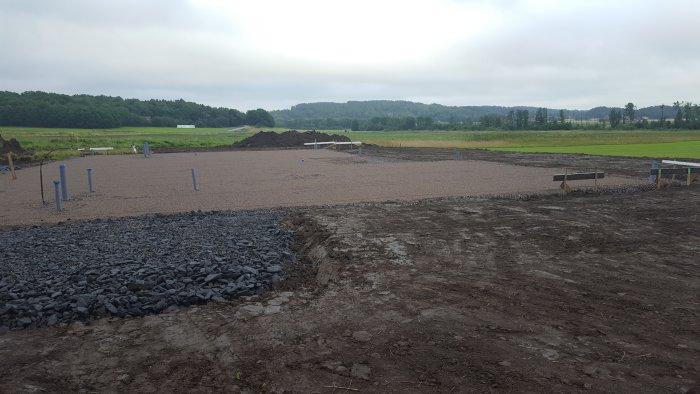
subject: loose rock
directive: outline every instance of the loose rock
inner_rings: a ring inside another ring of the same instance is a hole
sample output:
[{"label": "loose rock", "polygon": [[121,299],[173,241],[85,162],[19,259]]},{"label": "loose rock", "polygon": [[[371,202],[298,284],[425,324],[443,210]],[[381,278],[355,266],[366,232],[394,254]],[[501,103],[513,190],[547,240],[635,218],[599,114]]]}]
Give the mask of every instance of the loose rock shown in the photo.
[{"label": "loose rock", "polygon": [[[197,212],[169,215],[156,215],[44,226],[31,226],[0,232],[0,325],[13,329],[53,325],[110,316],[126,317],[173,311],[185,306],[213,301],[222,302],[244,296],[262,293],[273,288],[273,280],[282,280],[284,269],[300,261],[292,247],[294,243],[294,232],[280,224],[283,212],[271,210],[245,212]],[[279,306],[261,307],[259,314],[274,314],[280,311]]]},{"label": "loose rock", "polygon": [[371,340],[372,336],[369,332],[365,331],[357,331],[352,334],[353,339],[359,342],[367,342]]},{"label": "loose rock", "polygon": [[370,367],[364,364],[353,364],[352,367],[351,372],[351,376],[365,380],[370,380],[371,371]]}]

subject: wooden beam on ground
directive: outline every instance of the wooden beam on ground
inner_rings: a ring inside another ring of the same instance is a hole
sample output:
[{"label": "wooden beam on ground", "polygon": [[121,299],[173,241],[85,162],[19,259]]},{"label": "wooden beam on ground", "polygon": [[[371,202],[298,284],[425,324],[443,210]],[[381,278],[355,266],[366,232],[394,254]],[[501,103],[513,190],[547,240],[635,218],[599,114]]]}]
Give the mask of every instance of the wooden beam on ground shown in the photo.
[{"label": "wooden beam on ground", "polygon": [[7,153],[7,154],[9,169],[13,180],[16,180],[17,178],[12,158],[12,154],[11,152]]},{"label": "wooden beam on ground", "polygon": [[690,167],[685,168],[674,168],[650,169],[650,175],[685,175],[695,173],[700,173],[700,168]]},{"label": "wooden beam on ground", "polygon": [[605,176],[604,172],[593,172],[589,173],[580,173],[562,174],[558,174],[553,176],[553,181],[562,181],[567,180],[565,181],[586,180],[594,180],[603,179]]}]

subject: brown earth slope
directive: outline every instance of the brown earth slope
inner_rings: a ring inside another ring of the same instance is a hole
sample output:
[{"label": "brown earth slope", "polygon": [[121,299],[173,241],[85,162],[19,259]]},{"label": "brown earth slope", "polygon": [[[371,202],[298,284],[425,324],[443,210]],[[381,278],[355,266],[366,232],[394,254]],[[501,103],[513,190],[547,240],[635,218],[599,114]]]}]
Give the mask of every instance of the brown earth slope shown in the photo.
[{"label": "brown earth slope", "polygon": [[232,145],[233,148],[287,148],[291,147],[302,148],[304,143],[321,142],[326,142],[330,141],[337,142],[349,142],[350,140],[347,136],[332,134],[331,135],[315,131],[299,132],[295,130],[290,130],[282,133],[260,131],[254,135]]}]

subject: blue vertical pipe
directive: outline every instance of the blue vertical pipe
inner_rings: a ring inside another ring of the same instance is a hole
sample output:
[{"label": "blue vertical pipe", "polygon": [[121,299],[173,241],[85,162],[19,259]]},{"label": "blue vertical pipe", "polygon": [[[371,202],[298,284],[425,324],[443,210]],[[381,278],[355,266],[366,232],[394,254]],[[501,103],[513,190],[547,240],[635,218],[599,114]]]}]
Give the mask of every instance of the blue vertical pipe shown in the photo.
[{"label": "blue vertical pipe", "polygon": [[87,170],[88,188],[89,192],[93,192],[92,173],[92,168],[88,168],[85,170]]},{"label": "blue vertical pipe", "polygon": [[198,189],[196,177],[196,173],[194,168],[192,168],[191,171],[192,177],[193,187],[195,191],[198,191]]},{"label": "blue vertical pipe", "polygon": [[146,141],[143,146],[143,153],[146,158],[150,155],[149,148],[149,143]]},{"label": "blue vertical pipe", "polygon": [[60,164],[59,166],[60,178],[61,194],[63,202],[64,201],[68,201],[69,199],[66,177],[66,165],[64,164]]},{"label": "blue vertical pipe", "polygon": [[53,184],[54,182],[55,194],[55,199],[56,209],[57,211],[61,211],[61,202],[60,189],[59,191],[60,185],[60,181],[54,179]]}]

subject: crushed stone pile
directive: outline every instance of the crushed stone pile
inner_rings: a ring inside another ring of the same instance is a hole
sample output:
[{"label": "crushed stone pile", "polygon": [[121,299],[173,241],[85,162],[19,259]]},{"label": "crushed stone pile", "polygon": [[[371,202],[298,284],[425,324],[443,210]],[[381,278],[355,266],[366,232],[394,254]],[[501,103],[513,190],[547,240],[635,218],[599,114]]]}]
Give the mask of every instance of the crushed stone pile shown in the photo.
[{"label": "crushed stone pile", "polygon": [[274,148],[303,147],[303,143],[322,142],[348,142],[352,141],[348,137],[340,135],[332,134],[331,135],[315,131],[300,132],[295,130],[290,130],[282,133],[268,132],[262,131],[248,138],[233,144],[233,148]]},{"label": "crushed stone pile", "polygon": [[131,218],[101,220],[79,223],[26,227],[0,232],[0,326],[12,329],[47,326],[95,319],[108,316],[133,317],[175,310],[193,304],[229,300],[270,290],[285,277],[285,272],[301,261],[294,249],[294,232],[280,223],[284,216],[282,212],[261,210],[245,212],[195,212],[171,215],[153,215]]}]

